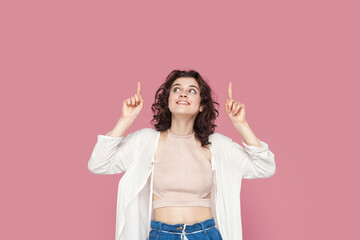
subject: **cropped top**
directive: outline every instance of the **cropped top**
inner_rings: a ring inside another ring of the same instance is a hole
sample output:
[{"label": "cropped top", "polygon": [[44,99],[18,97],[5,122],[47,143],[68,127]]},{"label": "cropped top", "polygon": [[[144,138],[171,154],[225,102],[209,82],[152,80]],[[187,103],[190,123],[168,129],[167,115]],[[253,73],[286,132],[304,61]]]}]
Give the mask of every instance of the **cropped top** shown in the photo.
[{"label": "cropped top", "polygon": [[194,206],[211,207],[210,198],[204,198],[210,193],[212,185],[213,179],[211,164],[197,143],[195,137],[195,133],[187,135],[177,135],[173,133],[168,129],[168,133],[165,141],[158,155],[155,159],[153,182],[153,193],[161,199],[153,199],[153,209],[168,206]]}]

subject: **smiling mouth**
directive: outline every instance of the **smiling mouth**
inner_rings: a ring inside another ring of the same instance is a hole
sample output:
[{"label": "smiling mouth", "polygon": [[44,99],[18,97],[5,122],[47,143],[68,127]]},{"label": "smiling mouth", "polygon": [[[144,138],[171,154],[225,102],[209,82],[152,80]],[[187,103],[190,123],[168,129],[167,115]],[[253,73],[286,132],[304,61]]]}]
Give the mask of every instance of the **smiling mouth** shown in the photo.
[{"label": "smiling mouth", "polygon": [[189,104],[184,102],[179,102],[181,103],[175,103],[178,105],[183,105],[187,106],[191,104]]}]

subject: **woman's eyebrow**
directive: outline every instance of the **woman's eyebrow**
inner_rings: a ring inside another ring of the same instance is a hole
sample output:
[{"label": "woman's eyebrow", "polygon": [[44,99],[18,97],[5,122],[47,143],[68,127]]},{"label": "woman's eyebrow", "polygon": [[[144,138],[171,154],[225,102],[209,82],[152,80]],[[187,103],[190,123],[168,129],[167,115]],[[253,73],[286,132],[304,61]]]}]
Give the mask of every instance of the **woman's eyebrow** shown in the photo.
[{"label": "woman's eyebrow", "polygon": [[[189,85],[189,87],[194,87],[200,91],[199,88],[194,85]],[[174,88],[172,87],[179,85],[180,86],[182,84],[177,84],[179,83],[175,84],[170,88]]]}]

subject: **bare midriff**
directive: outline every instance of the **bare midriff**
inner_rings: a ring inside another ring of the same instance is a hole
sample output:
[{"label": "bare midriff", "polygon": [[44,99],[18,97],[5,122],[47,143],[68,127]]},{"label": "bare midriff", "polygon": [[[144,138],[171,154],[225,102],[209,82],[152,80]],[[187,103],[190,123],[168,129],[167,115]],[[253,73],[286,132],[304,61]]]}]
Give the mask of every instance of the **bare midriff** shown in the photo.
[{"label": "bare midriff", "polygon": [[[204,221],[208,219],[212,218],[211,209],[207,207],[188,206],[184,206],[178,207],[171,206],[167,207],[163,207],[154,209],[154,220],[164,222],[170,224],[183,224],[185,223],[190,225],[195,223]],[[159,199],[154,193],[153,195],[153,200]],[[210,192],[209,194],[206,198],[210,198]]]}]

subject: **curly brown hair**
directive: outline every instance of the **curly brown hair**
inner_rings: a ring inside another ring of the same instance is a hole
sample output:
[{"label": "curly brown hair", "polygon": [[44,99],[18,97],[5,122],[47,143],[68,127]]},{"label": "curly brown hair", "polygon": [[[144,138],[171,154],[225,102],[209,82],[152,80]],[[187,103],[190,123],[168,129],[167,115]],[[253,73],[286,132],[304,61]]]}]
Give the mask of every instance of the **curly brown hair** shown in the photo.
[{"label": "curly brown hair", "polygon": [[168,100],[172,84],[177,78],[184,77],[190,77],[194,78],[197,82],[200,88],[200,94],[201,100],[200,104],[204,107],[202,112],[199,112],[195,119],[194,126],[195,135],[201,142],[202,147],[212,143],[209,141],[209,137],[214,131],[217,125],[213,123],[219,114],[218,110],[215,108],[215,104],[219,106],[219,103],[213,100],[216,96],[210,87],[201,75],[197,71],[193,70],[185,71],[177,70],[173,70],[167,77],[165,82],[160,86],[156,93],[155,98],[155,103],[151,107],[154,114],[153,119],[149,122],[154,125],[157,131],[164,131],[170,128],[171,124],[171,112],[168,106]]}]

